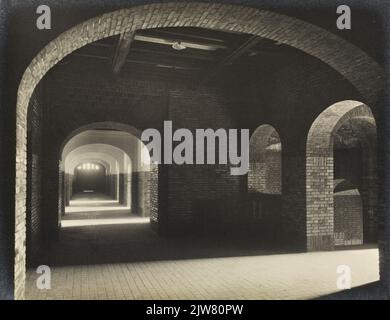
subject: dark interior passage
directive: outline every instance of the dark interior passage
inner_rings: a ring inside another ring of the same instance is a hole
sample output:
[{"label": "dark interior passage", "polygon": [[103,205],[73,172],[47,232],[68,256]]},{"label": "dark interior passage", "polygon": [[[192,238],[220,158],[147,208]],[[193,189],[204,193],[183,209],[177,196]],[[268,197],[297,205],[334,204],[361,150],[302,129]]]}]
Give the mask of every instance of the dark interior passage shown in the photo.
[{"label": "dark interior passage", "polygon": [[106,187],[107,185],[106,181],[107,179],[105,169],[102,165],[98,164],[91,162],[93,163],[85,163],[81,164],[75,169],[73,187],[74,192],[77,193],[89,192],[96,193],[107,193]]}]

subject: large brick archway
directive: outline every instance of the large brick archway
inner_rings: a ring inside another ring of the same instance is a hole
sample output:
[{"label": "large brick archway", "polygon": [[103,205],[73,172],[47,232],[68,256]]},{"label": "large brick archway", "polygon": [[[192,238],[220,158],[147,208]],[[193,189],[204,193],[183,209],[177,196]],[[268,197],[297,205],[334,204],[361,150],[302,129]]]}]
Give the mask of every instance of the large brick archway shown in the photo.
[{"label": "large brick archway", "polygon": [[271,39],[291,46],[301,50],[315,57],[334,68],[354,85],[361,94],[363,100],[372,103],[376,100],[381,88],[382,72],[378,64],[358,48],[334,35],[320,28],[302,21],[283,15],[267,11],[238,6],[201,3],[169,3],[138,6],[111,12],[84,22],[65,32],[48,44],[33,60],[27,68],[22,78],[17,94],[16,153],[15,210],[15,245],[14,294],[16,299],[24,298],[25,266],[25,241],[26,227],[25,222],[26,210],[25,206],[26,198],[26,168],[27,112],[30,98],[36,86],[46,73],[58,62],[67,55],[79,48],[87,44],[106,37],[142,29],[164,27],[195,27],[234,31],[252,34]]},{"label": "large brick archway", "polygon": [[[376,139],[376,129],[375,120],[369,106],[356,101],[343,101],[334,104],[321,113],[316,119],[310,129],[308,136],[306,148],[306,218],[307,250],[311,251],[318,250],[330,250],[334,248],[334,201],[333,197],[334,181],[334,159],[333,150],[334,136],[338,129],[348,121],[356,128],[366,153],[370,153],[370,157],[366,156],[365,158],[371,158],[370,163],[366,163],[366,168],[372,168],[371,172],[365,175],[369,177],[374,175],[373,171],[376,165],[373,161],[376,161],[375,151],[373,150]],[[370,211],[374,211],[376,205],[372,196],[369,201]],[[375,190],[373,186],[367,189]]]}]

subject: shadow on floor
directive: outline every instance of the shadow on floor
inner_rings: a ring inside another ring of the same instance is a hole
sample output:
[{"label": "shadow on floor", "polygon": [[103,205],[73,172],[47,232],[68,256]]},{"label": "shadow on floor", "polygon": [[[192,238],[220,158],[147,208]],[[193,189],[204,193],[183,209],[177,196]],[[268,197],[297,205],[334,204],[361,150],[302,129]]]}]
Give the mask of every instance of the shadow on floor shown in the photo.
[{"label": "shadow on floor", "polygon": [[316,299],[317,300],[388,300],[389,298],[386,293],[386,291],[382,284],[379,281],[370,283],[357,287],[323,296]]},{"label": "shadow on floor", "polygon": [[[50,265],[81,265],[115,263],[185,259],[209,258],[239,256],[264,255],[283,253],[283,250],[263,246],[256,240],[250,241],[243,239],[211,238],[203,237],[199,238],[189,237],[160,237],[152,230],[149,223],[126,223],[114,225],[100,225],[62,228],[60,232],[59,241],[53,244],[51,248],[49,261]],[[138,219],[135,215],[134,220]]]},{"label": "shadow on floor", "polygon": [[198,237],[160,237],[152,230],[148,219],[130,213],[130,209],[125,207],[106,195],[93,194],[81,194],[74,197],[62,218],[63,227],[60,231],[58,242],[52,243],[44,262],[55,266],[68,265],[82,265],[116,263],[186,259],[228,257],[275,254],[287,252],[274,247],[265,247],[260,239],[232,239],[228,236],[215,238]]}]

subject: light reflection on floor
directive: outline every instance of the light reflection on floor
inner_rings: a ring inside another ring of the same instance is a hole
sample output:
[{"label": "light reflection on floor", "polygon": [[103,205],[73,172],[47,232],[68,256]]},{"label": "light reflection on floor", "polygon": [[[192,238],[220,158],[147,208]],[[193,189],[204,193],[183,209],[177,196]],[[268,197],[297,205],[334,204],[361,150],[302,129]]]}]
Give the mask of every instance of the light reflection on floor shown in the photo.
[{"label": "light reflection on floor", "polygon": [[96,206],[84,205],[80,205],[78,206],[71,206],[66,208],[65,213],[76,213],[89,212],[108,211],[130,211],[130,207],[115,205],[117,206],[100,206],[102,207]]},{"label": "light reflection on floor", "polygon": [[129,218],[125,218],[103,219],[87,219],[67,220],[63,220],[60,225],[64,228],[70,227],[91,226],[104,225],[127,224],[145,224],[150,222],[150,219],[147,217],[127,217]]},{"label": "light reflection on floor", "polygon": [[72,200],[70,201],[70,205],[65,208],[65,214],[62,218],[61,223],[61,227],[65,228],[70,227],[88,226],[107,225],[124,224],[149,223],[149,217],[140,217],[130,213],[131,211],[130,206],[120,204],[118,200],[112,199],[105,195],[99,194],[87,193],[78,195]]}]

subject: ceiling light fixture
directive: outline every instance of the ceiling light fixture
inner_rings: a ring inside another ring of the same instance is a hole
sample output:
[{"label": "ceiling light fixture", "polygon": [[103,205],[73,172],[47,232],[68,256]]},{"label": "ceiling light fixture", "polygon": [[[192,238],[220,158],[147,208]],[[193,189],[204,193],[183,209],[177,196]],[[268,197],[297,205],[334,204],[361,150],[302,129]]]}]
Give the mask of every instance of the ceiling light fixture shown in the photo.
[{"label": "ceiling light fixture", "polygon": [[172,46],[173,49],[181,51],[182,50],[186,49],[188,47],[186,46],[185,45],[180,42],[182,41],[177,41],[173,43]]}]

